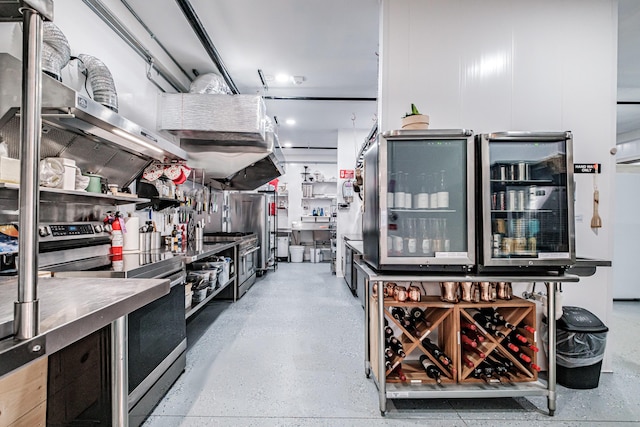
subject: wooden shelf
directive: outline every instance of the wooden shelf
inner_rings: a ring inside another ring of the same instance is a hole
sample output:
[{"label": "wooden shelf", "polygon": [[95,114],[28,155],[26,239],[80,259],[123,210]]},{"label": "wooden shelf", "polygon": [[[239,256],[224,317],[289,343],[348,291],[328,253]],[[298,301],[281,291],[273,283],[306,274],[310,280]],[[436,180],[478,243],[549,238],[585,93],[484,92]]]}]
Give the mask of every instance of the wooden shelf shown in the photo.
[{"label": "wooden shelf", "polygon": [[[394,331],[394,335],[402,344],[406,357],[400,357],[396,354],[392,363],[392,368],[383,373],[387,383],[422,384],[435,384],[435,381],[427,376],[419,361],[420,356],[425,355],[441,372],[441,385],[444,389],[448,385],[459,384],[487,383],[508,387],[521,382],[537,382],[538,378],[537,372],[507,349],[505,340],[490,333],[474,320],[468,310],[492,307],[500,313],[508,323],[517,325],[522,322],[535,325],[535,305],[531,302],[518,298],[478,303],[450,303],[441,301],[438,295],[423,296],[419,302],[399,302],[391,298],[385,298],[383,302],[385,319]],[[510,361],[514,367],[509,379],[499,376],[485,380],[473,377],[472,372],[485,360],[476,354],[464,350],[460,340],[460,326],[462,321],[477,325],[478,333],[486,338],[476,347],[486,355],[496,354]],[[371,297],[369,306],[372,313],[368,323],[371,330],[370,357],[372,370],[377,379],[379,351],[376,343],[380,334],[376,332],[378,315],[378,301],[376,297]],[[406,329],[399,320],[393,317],[392,312],[393,307],[403,308],[407,313],[413,308],[418,307],[423,310],[423,315],[416,328]],[[444,365],[441,360],[432,355],[422,343],[425,338],[429,338],[452,362],[450,366]],[[537,354],[525,346],[521,346],[521,352],[532,359],[532,363],[537,363]],[[536,336],[518,329],[518,333],[524,335],[530,343],[537,345]],[[407,379],[404,383],[394,370],[400,364]],[[496,329],[508,336],[514,332],[502,324]],[[462,363],[463,353],[473,362],[473,369]]]}]

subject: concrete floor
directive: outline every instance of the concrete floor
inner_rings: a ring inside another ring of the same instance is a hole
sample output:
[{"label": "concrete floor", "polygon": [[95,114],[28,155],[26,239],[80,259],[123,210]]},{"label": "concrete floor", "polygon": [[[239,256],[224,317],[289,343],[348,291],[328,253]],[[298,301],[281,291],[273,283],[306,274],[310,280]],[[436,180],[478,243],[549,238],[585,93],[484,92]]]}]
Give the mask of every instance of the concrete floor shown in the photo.
[{"label": "concrete floor", "polygon": [[406,426],[420,425],[453,426],[579,426],[640,425],[640,337],[640,302],[615,303],[607,345],[613,356],[614,373],[602,374],[599,388],[591,390],[573,390],[558,386],[557,412],[553,418],[546,414],[546,397],[464,400],[389,400],[387,417],[380,416],[376,386],[364,373],[363,309],[347,288],[343,279],[332,275],[328,264],[292,264],[282,263],[276,272],[270,272],[256,283],[238,303],[218,302],[209,305],[188,324],[188,343],[187,368],[145,423],[146,427],[245,426]]}]

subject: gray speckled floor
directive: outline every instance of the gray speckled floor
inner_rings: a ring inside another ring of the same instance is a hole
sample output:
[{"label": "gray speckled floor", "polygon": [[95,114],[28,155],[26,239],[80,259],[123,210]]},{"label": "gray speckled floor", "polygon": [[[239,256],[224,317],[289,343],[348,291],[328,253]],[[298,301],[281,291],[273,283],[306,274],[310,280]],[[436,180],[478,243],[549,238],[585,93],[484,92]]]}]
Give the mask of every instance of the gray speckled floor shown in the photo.
[{"label": "gray speckled floor", "polygon": [[633,340],[623,332],[632,324],[634,332],[640,330],[640,302],[616,302],[607,345],[614,346],[613,374],[602,374],[599,388],[591,390],[573,390],[558,386],[558,402],[555,417],[546,415],[546,397],[467,400],[389,400],[387,417],[380,417],[377,390],[373,382],[364,375],[363,311],[356,298],[351,295],[343,279],[330,274],[329,264],[282,263],[276,272],[270,272],[256,283],[238,303],[217,302],[208,306],[189,323],[187,368],[146,422],[146,427],[248,426],[414,426],[427,424],[441,426],[579,426],[640,425],[640,367],[637,356],[640,352],[640,337]]}]

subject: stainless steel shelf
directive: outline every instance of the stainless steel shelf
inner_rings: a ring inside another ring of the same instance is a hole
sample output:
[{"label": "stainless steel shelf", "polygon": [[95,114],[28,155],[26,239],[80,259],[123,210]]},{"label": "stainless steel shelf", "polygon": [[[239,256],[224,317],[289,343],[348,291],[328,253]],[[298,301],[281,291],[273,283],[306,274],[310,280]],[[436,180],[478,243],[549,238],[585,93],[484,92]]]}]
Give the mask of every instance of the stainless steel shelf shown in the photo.
[{"label": "stainless steel shelf", "polygon": [[224,290],[231,284],[235,282],[235,276],[233,276],[222,286],[216,289],[202,301],[188,309],[185,314],[185,319],[187,319],[201,309],[207,303]]},{"label": "stainless steel shelf", "polygon": [[203,245],[202,250],[189,250],[182,256],[184,261],[187,265],[192,263],[209,257],[217,254],[227,249],[232,248],[237,245],[237,242],[225,242],[227,243],[207,244]]},{"label": "stainless steel shelf", "polygon": [[[81,203],[100,205],[112,205],[136,203],[148,203],[151,199],[125,196],[118,196],[107,194],[86,192],[86,191],[67,190],[52,188],[40,187],[40,200],[48,202]],[[15,193],[16,200],[20,186],[18,184],[0,183],[0,198],[7,198]]]},{"label": "stainless steel shelf", "polygon": [[448,209],[443,209],[435,208],[431,209],[409,208],[390,208],[388,209],[395,212],[399,212],[422,213],[454,213],[458,212],[456,210]]}]

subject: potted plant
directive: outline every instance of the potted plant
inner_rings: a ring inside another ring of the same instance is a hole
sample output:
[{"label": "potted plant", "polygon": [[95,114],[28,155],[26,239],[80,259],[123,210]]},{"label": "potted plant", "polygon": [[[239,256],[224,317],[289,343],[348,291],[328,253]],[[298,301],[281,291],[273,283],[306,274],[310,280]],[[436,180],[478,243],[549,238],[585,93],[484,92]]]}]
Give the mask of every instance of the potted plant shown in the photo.
[{"label": "potted plant", "polygon": [[411,113],[407,113],[402,119],[402,129],[428,129],[429,125],[429,116],[420,113],[415,105],[412,102],[411,107]]}]

